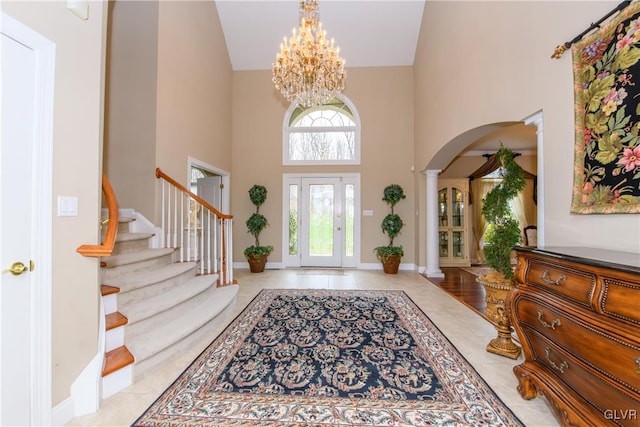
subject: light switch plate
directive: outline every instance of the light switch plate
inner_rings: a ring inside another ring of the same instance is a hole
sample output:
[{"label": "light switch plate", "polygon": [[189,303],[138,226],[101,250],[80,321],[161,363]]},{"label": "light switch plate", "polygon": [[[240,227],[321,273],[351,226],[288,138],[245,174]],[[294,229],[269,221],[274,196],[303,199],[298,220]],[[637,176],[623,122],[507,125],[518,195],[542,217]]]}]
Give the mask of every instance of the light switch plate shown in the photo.
[{"label": "light switch plate", "polygon": [[373,216],[373,210],[363,210],[363,216]]},{"label": "light switch plate", "polygon": [[70,196],[58,196],[58,216],[78,216],[78,198]]}]

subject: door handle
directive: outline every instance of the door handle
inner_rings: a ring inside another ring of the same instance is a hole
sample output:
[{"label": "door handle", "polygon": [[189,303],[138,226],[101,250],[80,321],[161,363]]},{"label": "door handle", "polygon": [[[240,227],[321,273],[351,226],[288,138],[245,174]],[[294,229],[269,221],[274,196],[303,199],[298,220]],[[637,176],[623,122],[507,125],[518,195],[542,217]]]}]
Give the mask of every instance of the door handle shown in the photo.
[{"label": "door handle", "polygon": [[8,273],[6,272],[10,273],[15,276],[20,275],[26,272],[31,271],[34,269],[34,265],[33,261],[30,261],[30,265],[28,266],[18,261],[19,262],[15,262],[7,269],[3,270],[3,274]]}]

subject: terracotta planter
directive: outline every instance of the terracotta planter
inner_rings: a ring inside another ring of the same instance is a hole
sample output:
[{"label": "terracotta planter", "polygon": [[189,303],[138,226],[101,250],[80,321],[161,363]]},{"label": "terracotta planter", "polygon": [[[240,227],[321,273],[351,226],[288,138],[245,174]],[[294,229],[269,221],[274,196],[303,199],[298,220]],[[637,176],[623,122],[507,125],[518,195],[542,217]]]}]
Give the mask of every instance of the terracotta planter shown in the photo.
[{"label": "terracotta planter", "polygon": [[257,258],[252,257],[248,258],[249,268],[250,266],[250,271],[253,273],[260,273],[264,271],[268,256],[269,255],[263,255]]},{"label": "terracotta planter", "polygon": [[397,274],[399,269],[400,262],[402,257],[398,255],[392,255],[387,257],[383,262],[382,260],[383,269],[386,274]]}]

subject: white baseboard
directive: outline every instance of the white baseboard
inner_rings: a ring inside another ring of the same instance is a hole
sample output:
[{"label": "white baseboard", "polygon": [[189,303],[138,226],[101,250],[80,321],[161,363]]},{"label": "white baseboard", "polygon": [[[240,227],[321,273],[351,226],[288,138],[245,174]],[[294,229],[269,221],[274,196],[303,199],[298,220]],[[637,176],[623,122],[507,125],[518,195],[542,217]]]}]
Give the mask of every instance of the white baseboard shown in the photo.
[{"label": "white baseboard", "polygon": [[73,383],[71,387],[71,397],[73,405],[73,416],[75,417],[95,412],[99,409],[100,403],[100,380],[104,357],[104,350],[100,351],[91,361]]},{"label": "white baseboard", "polygon": [[[281,269],[285,268],[282,262],[267,262],[265,266],[265,270],[270,270],[268,269],[274,270]],[[236,269],[245,270],[249,270],[249,266],[248,262],[234,262],[233,265],[234,270]]]},{"label": "white baseboard", "polygon": [[102,378],[102,398],[105,399],[113,395],[132,384],[133,380],[133,365],[129,365],[114,372]]},{"label": "white baseboard", "polygon": [[[376,262],[374,263],[360,263],[357,268],[363,270],[383,270],[382,262]],[[399,271],[417,271],[416,265],[412,263],[401,263],[399,267]]]},{"label": "white baseboard", "polygon": [[74,405],[73,400],[70,396],[59,404],[52,408],[51,415],[51,420],[52,426],[64,426],[75,417],[74,412]]},{"label": "white baseboard", "polygon": [[[382,264],[379,261],[374,263],[362,263],[358,264],[357,269],[364,270],[383,270]],[[412,263],[401,263],[399,267],[399,271],[418,271],[416,265]],[[285,267],[282,262],[267,262],[265,269],[284,269]],[[246,262],[233,262],[233,269],[240,269],[249,270],[249,264]]]}]

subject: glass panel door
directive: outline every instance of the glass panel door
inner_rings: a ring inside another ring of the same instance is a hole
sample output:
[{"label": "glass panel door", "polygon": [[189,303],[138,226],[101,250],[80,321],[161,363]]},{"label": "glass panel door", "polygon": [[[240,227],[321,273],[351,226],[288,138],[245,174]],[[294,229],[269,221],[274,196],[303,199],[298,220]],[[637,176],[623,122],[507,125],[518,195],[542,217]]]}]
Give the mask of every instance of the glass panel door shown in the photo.
[{"label": "glass panel door", "polygon": [[466,212],[468,181],[456,179],[443,179],[439,181],[440,187],[438,193],[438,245],[439,249],[440,265],[445,266],[460,266],[469,264],[468,247],[468,220]]},{"label": "glass panel door", "polygon": [[333,174],[328,176],[323,174],[295,175],[284,174],[283,191],[285,195],[283,199],[283,266],[288,267],[337,267],[352,268],[358,266],[360,253],[360,209],[359,174]]},{"label": "glass panel door", "polygon": [[343,232],[343,198],[342,184],[340,178],[302,178],[301,224],[299,224],[301,266],[341,267]]},{"label": "glass panel door", "polygon": [[452,226],[451,230],[452,236],[452,244],[451,257],[459,259],[465,258],[465,250],[464,245],[465,241],[464,216],[464,192],[453,186],[451,190],[452,195],[451,199],[452,205],[452,220],[451,222]]},{"label": "glass panel door", "polygon": [[438,206],[439,228],[439,256],[442,258],[448,258],[450,253],[449,246],[449,220],[448,218],[449,188],[441,188],[438,193]]}]

